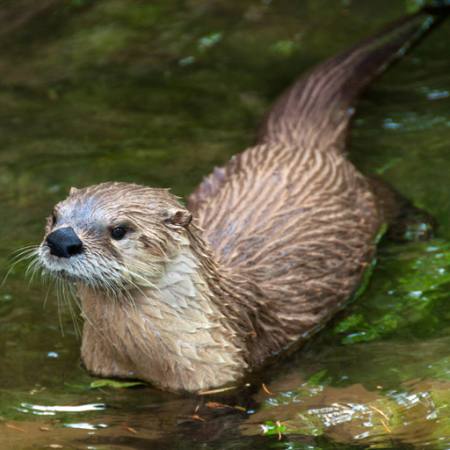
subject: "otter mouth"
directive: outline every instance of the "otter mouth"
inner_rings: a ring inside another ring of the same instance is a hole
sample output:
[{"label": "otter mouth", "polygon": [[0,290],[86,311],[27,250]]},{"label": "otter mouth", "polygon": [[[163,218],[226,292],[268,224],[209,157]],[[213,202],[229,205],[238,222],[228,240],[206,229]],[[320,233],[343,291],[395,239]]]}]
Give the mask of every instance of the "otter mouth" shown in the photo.
[{"label": "otter mouth", "polygon": [[50,270],[51,274],[56,277],[63,279],[64,281],[73,282],[82,282],[83,280],[78,276],[76,276],[70,273],[66,270],[64,269],[60,269],[62,270]]},{"label": "otter mouth", "polygon": [[50,249],[47,245],[43,244],[39,249],[38,256],[41,267],[49,274],[55,277],[71,282],[86,282],[83,276],[77,272],[76,267],[74,267],[74,258],[76,258],[78,264],[81,264],[80,257],[71,257],[70,259],[58,257],[51,254]]},{"label": "otter mouth", "polygon": [[[78,273],[74,267],[60,267],[61,263],[58,259],[50,255],[45,257],[40,256],[40,262],[43,269],[50,277],[58,279],[71,284],[79,284],[99,288],[103,285],[102,280],[97,280],[92,276],[85,275]],[[64,266],[68,265],[65,261]]]},{"label": "otter mouth", "polygon": [[85,253],[73,256],[69,258],[56,256],[52,254],[50,249],[44,242],[40,247],[38,253],[38,258],[40,265],[44,272],[54,278],[62,280],[66,282],[86,286],[96,290],[112,292],[118,292],[128,289],[126,281],[122,279],[118,272],[115,277],[111,277],[111,273],[107,273],[100,271],[98,261],[93,263]]}]

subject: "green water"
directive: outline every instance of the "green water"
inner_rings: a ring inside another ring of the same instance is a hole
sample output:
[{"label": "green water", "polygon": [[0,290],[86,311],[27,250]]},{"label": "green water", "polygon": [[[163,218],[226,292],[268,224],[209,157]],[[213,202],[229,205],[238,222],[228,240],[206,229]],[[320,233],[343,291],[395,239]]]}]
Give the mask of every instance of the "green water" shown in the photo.
[{"label": "green water", "polygon": [[[351,157],[364,172],[379,173],[417,205],[431,212],[440,224],[438,237],[428,243],[399,245],[383,241],[374,273],[367,291],[301,351],[259,376],[250,387],[211,398],[181,398],[145,387],[125,389],[91,388],[92,380],[79,365],[79,341],[67,309],[59,315],[54,291],[36,281],[29,285],[24,273],[26,266],[20,263],[0,289],[0,449],[52,448],[119,449],[341,449],[378,447],[396,449],[450,449],[450,150],[450,64],[448,58],[450,23],[445,24],[371,87],[360,102],[351,137]],[[70,186],[83,186],[107,180],[126,180],[153,186],[169,186],[179,195],[187,195],[211,169],[251,143],[260,118],[278,94],[295,76],[328,56],[343,49],[415,6],[414,1],[250,0],[61,1],[26,2],[0,1],[0,269],[5,274],[13,251],[41,240],[44,221],[55,202],[65,197]],[[272,394],[260,388],[264,381]]]}]

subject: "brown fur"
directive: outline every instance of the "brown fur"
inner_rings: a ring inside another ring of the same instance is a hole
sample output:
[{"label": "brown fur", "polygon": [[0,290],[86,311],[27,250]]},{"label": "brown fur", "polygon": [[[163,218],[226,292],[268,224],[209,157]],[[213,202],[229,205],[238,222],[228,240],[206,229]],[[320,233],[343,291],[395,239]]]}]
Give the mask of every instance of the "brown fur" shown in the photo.
[{"label": "brown fur", "polygon": [[[199,391],[239,380],[250,370],[261,367],[268,358],[302,342],[325,323],[354,293],[375,252],[375,239],[386,217],[368,182],[345,157],[344,139],[351,115],[349,109],[355,97],[419,32],[429,18],[420,14],[400,22],[351,50],[326,62],[295,83],[278,101],[267,117],[256,145],[233,158],[224,168],[215,170],[189,199],[189,213],[169,191],[122,183],[107,183],[73,191],[55,210],[56,222],[49,221],[45,234],[60,227],[71,226],[83,242],[85,249],[83,254],[66,258],[51,256],[44,240],[40,250],[41,261],[46,269],[74,281],[77,285],[85,321],[81,353],[86,367],[95,375],[141,378],[169,390]],[[123,240],[113,241],[108,233],[116,225],[128,226],[129,231]]]}]

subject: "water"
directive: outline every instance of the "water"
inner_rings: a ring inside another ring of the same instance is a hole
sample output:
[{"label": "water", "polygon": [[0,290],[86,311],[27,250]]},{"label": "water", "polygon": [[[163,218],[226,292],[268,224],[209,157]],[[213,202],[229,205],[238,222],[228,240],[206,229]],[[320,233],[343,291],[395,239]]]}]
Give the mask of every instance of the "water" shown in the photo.
[{"label": "water", "polygon": [[[269,449],[410,448],[448,449],[450,432],[450,316],[448,307],[450,280],[450,151],[450,86],[448,52],[450,23],[445,24],[371,87],[359,104],[351,139],[351,158],[365,172],[378,173],[439,220],[439,237],[427,243],[398,245],[382,243],[377,266],[367,291],[304,349],[253,380],[251,386],[207,398],[183,398],[141,386],[132,388],[90,387],[93,381],[79,365],[79,343],[68,310],[61,311],[59,321],[55,293],[36,281],[29,285],[24,275],[25,265],[19,264],[0,290],[0,447],[4,449],[29,448],[154,449]],[[121,180],[172,188],[177,195],[186,195],[211,169],[251,143],[260,118],[278,94],[294,77],[318,61],[343,49],[413,7],[415,2],[306,0],[224,1],[64,1],[48,0],[35,7],[25,1],[3,2],[0,8],[2,54],[0,58],[0,266],[4,274],[12,251],[40,240],[44,222],[54,203],[65,196],[70,186],[83,186],[107,180]]]}]

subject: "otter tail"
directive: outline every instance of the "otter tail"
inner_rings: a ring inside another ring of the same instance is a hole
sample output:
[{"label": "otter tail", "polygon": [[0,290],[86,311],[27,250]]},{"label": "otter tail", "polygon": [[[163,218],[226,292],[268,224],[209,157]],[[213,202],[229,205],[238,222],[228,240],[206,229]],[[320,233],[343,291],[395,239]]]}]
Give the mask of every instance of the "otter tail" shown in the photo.
[{"label": "otter tail", "polygon": [[324,62],[293,84],[277,101],[268,114],[259,134],[258,142],[290,141],[300,148],[336,149],[343,152],[346,133],[353,110],[352,105],[355,100],[373,79],[381,73],[394,61],[399,58],[449,13],[450,2],[444,0],[443,5],[424,8],[418,13],[395,22],[379,33],[347,51]]}]

